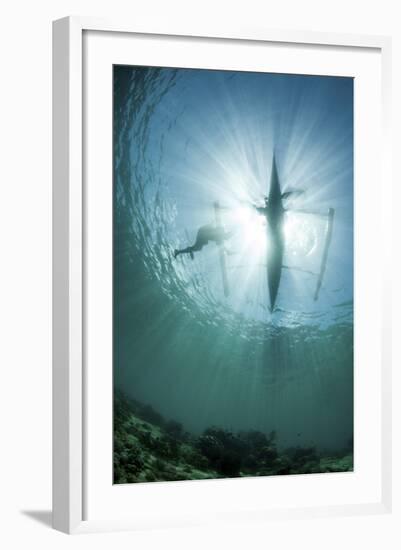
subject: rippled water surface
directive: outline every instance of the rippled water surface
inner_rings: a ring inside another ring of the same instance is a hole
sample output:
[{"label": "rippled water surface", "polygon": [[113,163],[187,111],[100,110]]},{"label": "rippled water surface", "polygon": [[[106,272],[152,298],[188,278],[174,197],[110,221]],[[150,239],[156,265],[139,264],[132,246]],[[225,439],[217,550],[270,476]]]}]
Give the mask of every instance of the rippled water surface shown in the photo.
[{"label": "rippled water surface", "polygon": [[[235,430],[248,429],[277,430],[279,445],[313,444],[319,447],[341,448],[353,434],[353,79],[343,78],[120,66],[114,68],[114,363],[115,385],[196,433],[213,424]],[[303,190],[286,200],[284,265],[275,310],[271,312],[266,280],[267,246],[263,221],[249,205],[261,205],[268,192],[274,153],[282,190]],[[218,247],[211,242],[191,260],[187,254],[174,258],[173,250],[193,244],[199,226],[215,222],[213,203],[219,201],[223,225],[234,234],[226,244],[229,253],[226,257],[229,297],[224,297]],[[334,228],[323,282],[318,301],[313,300],[324,247],[328,208],[335,208]],[[315,212],[309,216],[299,210]]]}]

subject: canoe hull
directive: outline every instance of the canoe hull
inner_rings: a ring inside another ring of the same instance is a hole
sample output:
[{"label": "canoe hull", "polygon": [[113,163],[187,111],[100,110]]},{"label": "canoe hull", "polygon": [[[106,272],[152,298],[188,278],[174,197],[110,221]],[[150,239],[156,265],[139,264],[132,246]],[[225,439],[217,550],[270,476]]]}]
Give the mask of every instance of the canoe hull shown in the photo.
[{"label": "canoe hull", "polygon": [[268,200],[267,223],[267,229],[268,233],[267,237],[267,280],[270,298],[270,311],[274,310],[275,305],[280,284],[284,252],[284,237],[283,230],[284,210],[282,202],[282,196],[275,159],[273,156],[272,170],[270,181],[270,186]]},{"label": "canoe hull", "polygon": [[276,301],[281,279],[281,274],[283,262],[284,250],[284,239],[282,233],[282,216],[277,227],[269,227],[267,262],[267,280],[270,298],[270,310],[273,311],[275,306]]}]

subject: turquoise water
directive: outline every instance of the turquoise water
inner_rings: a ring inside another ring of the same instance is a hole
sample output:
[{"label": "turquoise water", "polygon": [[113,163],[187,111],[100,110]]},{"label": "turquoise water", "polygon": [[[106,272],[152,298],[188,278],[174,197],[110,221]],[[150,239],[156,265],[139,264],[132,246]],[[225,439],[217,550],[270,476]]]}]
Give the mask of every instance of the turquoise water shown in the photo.
[{"label": "turquoise water", "polygon": [[[245,430],[276,431],[278,446],[308,446],[336,450],[346,447],[353,436],[353,80],[348,78],[320,77],[138,67],[114,67],[114,384],[127,394],[159,411],[165,417],[180,421],[188,432],[198,434],[211,425],[235,431]],[[273,153],[275,157],[282,190],[303,190],[288,199],[284,232],[286,249],[276,308],[270,313],[266,279],[267,251],[263,221],[248,204],[263,205],[263,197],[268,194]],[[224,297],[218,247],[211,242],[191,260],[187,254],[174,259],[173,250],[193,243],[200,226],[214,222],[213,201],[219,201],[223,225],[235,233],[227,243],[226,265],[230,296]],[[324,215],[330,207],[335,209],[334,227],[320,299],[313,301],[325,241],[326,217],[295,212],[303,209]]]}]

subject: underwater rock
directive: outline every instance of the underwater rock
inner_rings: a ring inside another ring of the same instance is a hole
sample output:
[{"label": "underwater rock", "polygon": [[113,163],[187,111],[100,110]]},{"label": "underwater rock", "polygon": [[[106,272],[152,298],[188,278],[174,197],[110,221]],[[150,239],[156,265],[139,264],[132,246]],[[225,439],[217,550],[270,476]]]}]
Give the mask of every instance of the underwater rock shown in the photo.
[{"label": "underwater rock", "polygon": [[227,451],[223,452],[219,462],[217,466],[217,470],[225,477],[239,477],[240,473],[241,465],[241,456],[237,453],[228,449]]},{"label": "underwater rock", "polygon": [[[273,472],[278,475],[286,475],[292,473],[292,463],[289,457],[285,455],[278,457],[275,461],[273,465]],[[267,472],[262,474],[263,475],[268,475]]]},{"label": "underwater rock", "polygon": [[341,458],[335,457],[324,457],[320,459],[320,472],[338,472],[353,471],[353,455],[348,455]]},{"label": "underwater rock", "polygon": [[353,455],[348,451],[342,456],[320,456],[314,447],[295,447],[280,451],[276,444],[276,433],[272,431],[269,435],[253,430],[236,433],[214,426],[207,429],[198,437],[188,434],[180,423],[173,420],[167,421],[151,407],[125,397],[122,393],[116,393],[114,400],[114,446],[113,450],[114,482],[118,484],[125,483],[206,479],[263,476],[353,471]]},{"label": "underwater rock", "polygon": [[[163,418],[151,408],[125,398],[120,395],[115,395],[114,418],[114,483],[124,483],[181,480],[215,478],[220,476],[216,471],[210,470],[207,458],[200,454],[195,446],[179,441],[178,434],[185,435],[178,423],[170,424],[170,433],[167,432],[167,424]],[[153,424],[144,418],[154,418],[158,424]],[[171,430],[176,435],[177,439],[171,435]],[[143,413],[143,418],[136,416]]]},{"label": "underwater rock", "polygon": [[167,422],[165,427],[166,431],[170,436],[175,438],[178,439],[182,439],[184,433],[182,424],[173,420],[169,420],[171,421]]}]

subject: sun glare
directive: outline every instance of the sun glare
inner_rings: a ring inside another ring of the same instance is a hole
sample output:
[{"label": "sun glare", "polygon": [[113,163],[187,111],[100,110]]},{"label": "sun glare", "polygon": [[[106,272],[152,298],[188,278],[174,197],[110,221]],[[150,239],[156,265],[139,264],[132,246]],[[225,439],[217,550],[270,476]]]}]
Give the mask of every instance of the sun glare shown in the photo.
[{"label": "sun glare", "polygon": [[313,223],[303,217],[287,214],[284,223],[284,233],[287,252],[294,256],[310,256],[315,250],[317,242],[317,236],[316,229]]},{"label": "sun glare", "polygon": [[243,242],[243,248],[252,251],[253,256],[259,256],[265,253],[267,244],[266,222],[263,217],[251,208],[249,207],[242,206],[233,210],[232,215],[232,219],[238,230],[241,234],[241,238]]}]

